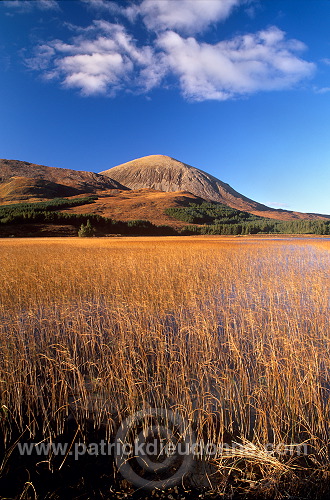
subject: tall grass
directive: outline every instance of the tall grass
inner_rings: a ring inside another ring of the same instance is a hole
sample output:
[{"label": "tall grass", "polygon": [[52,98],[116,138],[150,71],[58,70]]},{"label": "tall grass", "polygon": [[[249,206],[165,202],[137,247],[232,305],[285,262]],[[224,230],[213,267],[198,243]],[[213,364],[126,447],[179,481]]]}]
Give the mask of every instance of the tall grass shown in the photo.
[{"label": "tall grass", "polygon": [[13,428],[32,436],[40,432],[49,439],[54,439],[63,431],[67,415],[73,413],[82,433],[88,420],[92,418],[96,428],[106,423],[109,440],[120,420],[142,408],[168,408],[178,411],[192,424],[198,439],[219,445],[241,443],[240,452],[233,448],[212,458],[221,470],[241,468],[240,462],[256,464],[263,480],[267,474],[283,473],[290,464],[287,456],[271,455],[260,452],[265,447],[305,443],[312,470],[327,471],[329,466],[330,371],[329,298],[330,241],[322,240],[279,240],[200,238],[123,238],[104,240],[2,240],[0,246],[1,277],[0,302],[0,403],[2,414],[2,430],[7,448],[13,442]]}]

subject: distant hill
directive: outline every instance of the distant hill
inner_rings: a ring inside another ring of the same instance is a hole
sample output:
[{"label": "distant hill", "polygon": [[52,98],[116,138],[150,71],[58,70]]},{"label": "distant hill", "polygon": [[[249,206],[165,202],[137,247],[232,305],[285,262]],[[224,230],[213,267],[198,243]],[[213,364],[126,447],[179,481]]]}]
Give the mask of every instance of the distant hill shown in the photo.
[{"label": "distant hill", "polygon": [[119,189],[123,190],[128,189],[108,176],[103,176],[96,173],[59,168],[33,164],[28,162],[13,160],[0,159],[0,203],[4,203],[10,201],[28,200],[32,198],[39,198],[46,199],[65,196],[74,196],[79,194],[94,193],[105,190],[114,189]]},{"label": "distant hill", "polygon": [[273,209],[248,198],[234,190],[230,185],[203,171],[168,156],[160,155],[152,155],[136,159],[101,172],[103,176],[108,176],[133,190],[148,188],[168,192],[185,191],[205,200],[219,202],[236,209],[264,217],[282,220],[305,219],[323,219],[328,217],[317,214],[305,214],[290,211]]}]

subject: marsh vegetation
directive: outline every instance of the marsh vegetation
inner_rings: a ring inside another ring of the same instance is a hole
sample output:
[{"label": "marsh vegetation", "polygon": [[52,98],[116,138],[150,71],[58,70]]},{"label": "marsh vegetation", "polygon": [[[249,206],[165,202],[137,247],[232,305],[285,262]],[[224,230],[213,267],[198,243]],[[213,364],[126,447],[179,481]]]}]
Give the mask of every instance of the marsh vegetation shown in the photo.
[{"label": "marsh vegetation", "polygon": [[[51,454],[31,466],[23,463],[17,452],[17,440],[54,442],[64,437],[70,420],[76,428],[69,439],[86,443],[100,431],[110,443],[121,422],[136,412],[148,408],[164,408],[178,413],[193,428],[196,438],[204,443],[211,443],[226,451],[208,458],[215,476],[208,482],[217,493],[282,498],[308,491],[314,497],[324,495],[329,476],[330,360],[329,325],[329,292],[330,242],[322,239],[296,240],[271,240],[236,238],[151,238],[1,240],[0,344],[1,478],[7,497],[24,493],[23,498],[36,498],[41,474],[55,475],[73,466],[69,455],[59,459]],[[16,484],[5,482],[19,462],[20,472]],[[46,498],[62,498],[54,492]],[[118,478],[113,471],[107,481]]]}]

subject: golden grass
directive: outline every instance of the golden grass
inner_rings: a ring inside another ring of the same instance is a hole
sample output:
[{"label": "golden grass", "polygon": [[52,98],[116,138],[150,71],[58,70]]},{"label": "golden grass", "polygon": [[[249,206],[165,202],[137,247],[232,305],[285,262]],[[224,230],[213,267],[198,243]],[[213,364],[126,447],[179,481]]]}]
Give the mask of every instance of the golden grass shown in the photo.
[{"label": "golden grass", "polygon": [[[316,465],[325,470],[329,463],[329,391],[330,387],[329,296],[330,242],[324,239],[267,240],[238,238],[205,237],[201,238],[149,238],[0,240],[1,284],[0,297],[0,405],[9,410],[5,417],[23,431],[27,425],[32,436],[36,430],[38,414],[42,416],[43,434],[53,436],[61,432],[70,407],[83,430],[86,417],[93,415],[96,427],[107,420],[109,436],[113,431],[113,418],[121,419],[144,407],[174,408],[193,424],[197,436],[205,441],[220,444],[238,441],[246,445],[245,459],[251,460],[252,451],[271,443],[275,446],[306,443]],[[259,459],[269,467],[276,460],[259,454]],[[9,443],[11,425],[4,425],[3,429]],[[286,457],[277,457],[277,464],[285,463]],[[215,458],[222,463],[226,456]]]}]

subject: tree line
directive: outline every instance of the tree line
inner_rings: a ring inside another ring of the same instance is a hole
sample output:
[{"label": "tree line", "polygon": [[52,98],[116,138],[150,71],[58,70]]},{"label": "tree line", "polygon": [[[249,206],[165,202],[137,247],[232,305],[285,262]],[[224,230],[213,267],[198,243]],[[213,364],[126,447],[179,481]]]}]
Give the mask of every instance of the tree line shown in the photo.
[{"label": "tree line", "polygon": [[147,220],[135,220],[125,221],[115,220],[96,214],[79,214],[59,211],[65,208],[93,203],[97,196],[88,196],[90,197],[67,199],[61,198],[43,202],[31,203],[23,203],[0,206],[0,225],[10,226],[15,235],[15,226],[25,224],[50,224],[71,225],[75,227],[79,236],[101,236],[109,234],[138,235],[234,235],[261,234],[307,234],[330,235],[330,220],[300,220],[282,221],[260,217],[242,211],[236,210],[221,204],[204,202],[198,205],[192,203],[187,207],[172,207],[165,210],[166,214],[189,224],[181,228],[174,228],[168,225],[156,225]]},{"label": "tree line", "polygon": [[215,234],[223,235],[266,234],[313,234],[326,235],[330,234],[330,220],[325,221],[319,220],[299,220],[283,221],[265,218],[232,208],[222,204],[207,202],[200,203],[202,204],[191,203],[186,207],[171,207],[165,210],[166,214],[181,221],[190,223],[181,230],[181,234]]}]

